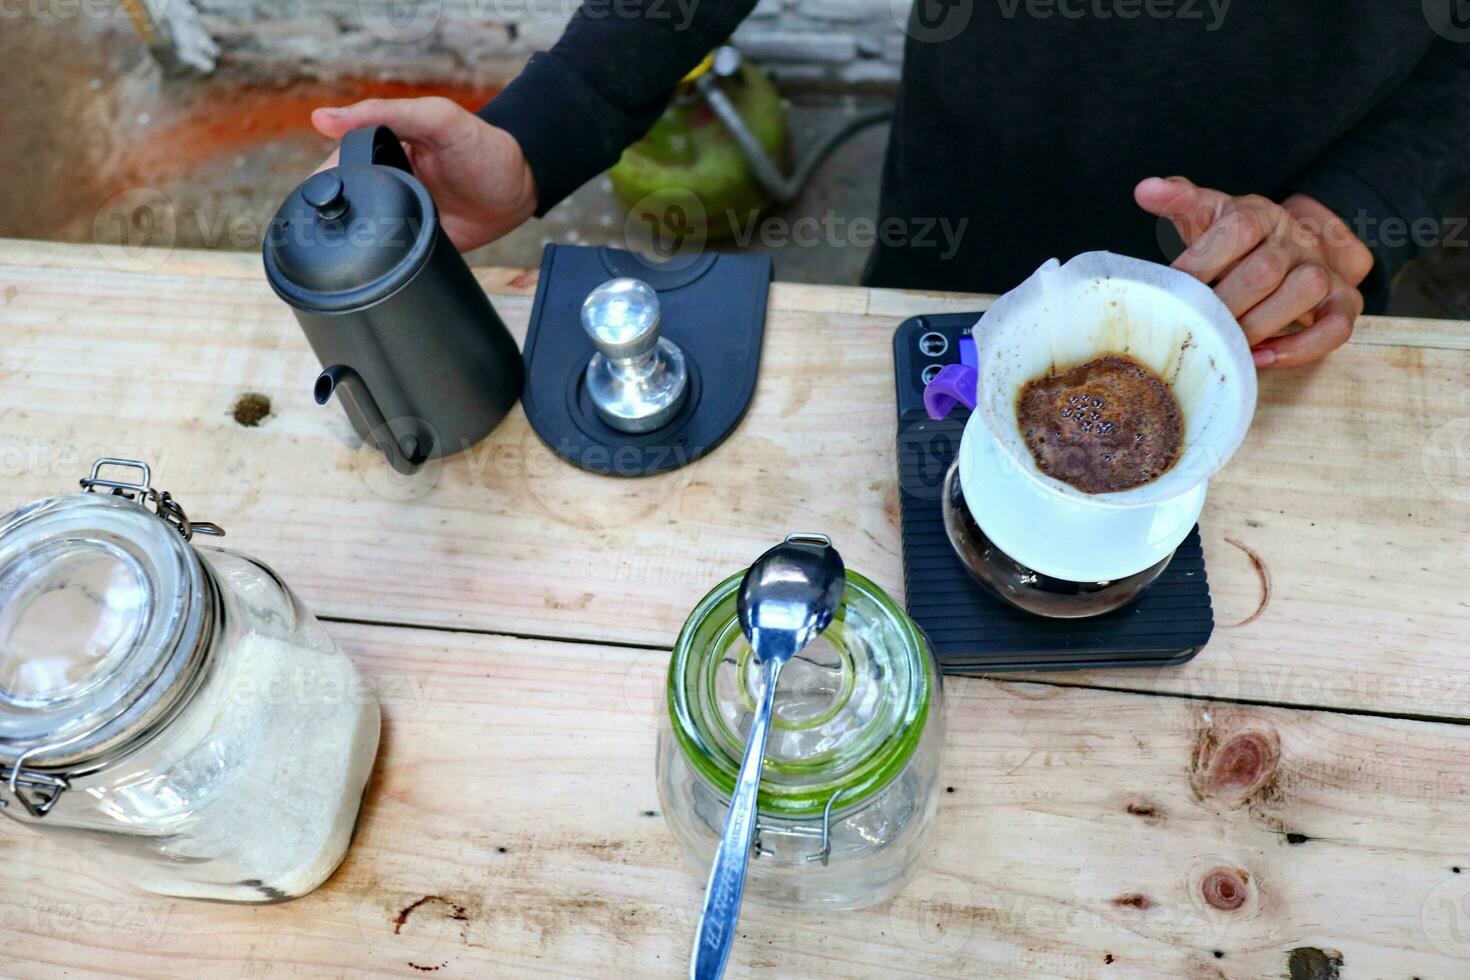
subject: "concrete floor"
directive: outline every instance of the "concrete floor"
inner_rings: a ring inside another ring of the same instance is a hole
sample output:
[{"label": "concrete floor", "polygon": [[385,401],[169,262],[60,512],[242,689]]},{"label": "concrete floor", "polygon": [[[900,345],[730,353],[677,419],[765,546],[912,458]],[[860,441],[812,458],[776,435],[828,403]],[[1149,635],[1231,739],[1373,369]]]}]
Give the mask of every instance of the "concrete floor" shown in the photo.
[{"label": "concrete floor", "polygon": [[[6,174],[6,193],[0,197],[0,236],[256,250],[270,216],[288,193],[332,148],[308,127],[309,108],[375,95],[444,94],[466,105],[481,105],[494,91],[454,86],[413,86],[364,78],[331,82],[243,83],[224,70],[209,80],[168,78],[156,67],[124,17],[109,18],[29,18],[7,21],[0,75],[9,97],[0,101],[0,173]],[[547,241],[630,246],[623,214],[603,177],[584,187],[540,221],[533,221],[470,257],[477,263],[535,267]],[[797,203],[766,216],[793,224],[801,218],[875,218],[886,125],[863,131],[824,162]],[[1411,315],[1470,317],[1470,247],[1441,247],[1407,269],[1395,293],[1393,311]],[[779,280],[847,285],[858,282],[869,249],[856,245],[755,245],[745,249],[723,242],[720,249],[771,254]],[[792,109],[797,156],[872,102],[832,96],[802,101]]]},{"label": "concrete floor", "polygon": [[[358,79],[329,83],[303,81],[281,86],[239,83],[225,75],[205,80],[168,78],[158,69],[125,21],[27,19],[10,28],[0,75],[20,79],[18,97],[0,101],[0,171],[8,175],[8,187],[0,206],[0,236],[187,247],[255,249],[275,208],[333,147],[309,128],[308,113],[314,105],[342,104],[371,95],[445,94],[467,105],[483,104],[495,92],[444,86],[412,86]],[[590,182],[542,219],[533,221],[470,256],[475,263],[535,267],[546,242],[633,246],[624,231],[625,212],[613,197],[606,177]],[[879,126],[862,132],[824,162],[800,202],[766,217],[876,216],[878,187],[874,176],[882,160],[887,127]],[[772,254],[779,279],[807,282],[857,283],[868,249],[860,247],[771,247],[756,242],[748,251]],[[874,102],[830,97],[792,109],[797,152]]]}]

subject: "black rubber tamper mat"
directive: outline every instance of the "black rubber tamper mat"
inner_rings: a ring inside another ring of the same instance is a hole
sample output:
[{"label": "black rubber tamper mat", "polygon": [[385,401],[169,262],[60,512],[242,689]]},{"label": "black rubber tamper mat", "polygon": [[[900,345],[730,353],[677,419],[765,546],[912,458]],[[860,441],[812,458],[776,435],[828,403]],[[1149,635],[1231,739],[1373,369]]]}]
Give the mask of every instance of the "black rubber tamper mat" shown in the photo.
[{"label": "black rubber tamper mat", "polygon": [[[685,466],[715,449],[741,421],[753,394],[758,372],[772,269],[769,257],[708,253],[664,267],[630,252],[608,248],[549,244],[544,250],[535,300],[524,346],[527,380],[522,402],[533,429],[554,452],[582,468],[598,473],[622,476],[650,475]],[[582,380],[595,347],[581,325],[580,309],[589,292],[607,280],[621,277],[639,278],[654,288],[661,304],[660,333],[683,349],[689,369],[689,392],[679,413],[660,430],[639,434],[622,433],[604,424],[593,410]]]}]

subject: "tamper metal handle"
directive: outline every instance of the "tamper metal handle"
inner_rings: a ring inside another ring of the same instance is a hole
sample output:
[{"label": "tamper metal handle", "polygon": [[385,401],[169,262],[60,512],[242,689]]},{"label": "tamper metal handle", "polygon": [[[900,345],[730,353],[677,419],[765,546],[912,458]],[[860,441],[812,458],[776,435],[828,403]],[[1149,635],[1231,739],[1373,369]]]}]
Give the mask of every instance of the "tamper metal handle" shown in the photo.
[{"label": "tamper metal handle", "polygon": [[585,330],[600,353],[610,361],[623,362],[637,359],[652,352],[656,348],[659,338],[660,306],[657,294],[648,284],[638,279],[618,278],[602,284],[590,292],[581,307],[581,320]]},{"label": "tamper metal handle", "polygon": [[689,373],[683,353],[673,341],[659,336],[661,314],[658,295],[648,283],[632,278],[617,278],[601,284],[588,295],[581,308],[582,325],[598,350],[589,363],[583,379],[592,407],[604,424],[620,432],[639,434],[657,430],[679,415],[689,390]]}]

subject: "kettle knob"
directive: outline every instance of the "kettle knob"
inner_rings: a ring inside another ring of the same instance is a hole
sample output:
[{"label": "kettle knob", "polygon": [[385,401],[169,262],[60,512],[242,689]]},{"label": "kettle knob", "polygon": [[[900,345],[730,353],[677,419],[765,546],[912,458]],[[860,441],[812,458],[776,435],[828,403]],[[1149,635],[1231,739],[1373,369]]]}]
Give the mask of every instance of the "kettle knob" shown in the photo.
[{"label": "kettle knob", "polygon": [[312,175],[302,186],[300,192],[304,201],[315,210],[323,219],[334,219],[345,213],[347,206],[344,196],[344,186],[340,174],[333,169]]},{"label": "kettle knob", "polygon": [[667,424],[680,410],[688,391],[688,373],[683,352],[673,342],[659,335],[661,314],[658,295],[645,281],[629,278],[617,278],[600,285],[589,293],[581,308],[582,325],[598,351],[588,364],[585,379],[592,403],[600,419],[611,428],[630,433],[648,432]]}]

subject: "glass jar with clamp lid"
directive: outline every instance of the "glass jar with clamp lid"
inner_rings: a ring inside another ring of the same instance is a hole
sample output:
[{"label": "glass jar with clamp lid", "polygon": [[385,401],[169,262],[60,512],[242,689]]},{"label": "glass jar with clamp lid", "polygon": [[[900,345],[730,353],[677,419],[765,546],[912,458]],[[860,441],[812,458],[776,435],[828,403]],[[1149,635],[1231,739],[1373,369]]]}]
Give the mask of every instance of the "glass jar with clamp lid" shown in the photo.
[{"label": "glass jar with clamp lid", "polygon": [[24,824],[98,848],[98,860],[118,876],[145,890],[172,896],[240,902],[282,901],[308,893],[328,877],[345,855],[379,740],[379,706],[351,663],[281,580],[261,562],[229,550],[192,543],[196,534],[222,535],[219,526],[191,521],[173,497],[152,487],[149,466],[132,460],[102,459],[82,482],[82,493],[37,500],[0,519],[0,811]]}]

